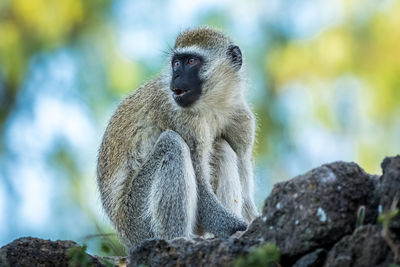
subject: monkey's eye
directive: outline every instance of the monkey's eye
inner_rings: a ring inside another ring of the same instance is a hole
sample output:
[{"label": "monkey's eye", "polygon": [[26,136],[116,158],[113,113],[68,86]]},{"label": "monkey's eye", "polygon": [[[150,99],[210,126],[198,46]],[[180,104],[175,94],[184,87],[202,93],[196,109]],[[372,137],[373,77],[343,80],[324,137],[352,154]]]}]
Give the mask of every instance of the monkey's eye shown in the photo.
[{"label": "monkey's eye", "polygon": [[188,64],[191,65],[193,65],[197,63],[197,59],[193,58],[191,58],[188,60]]},{"label": "monkey's eye", "polygon": [[176,60],[174,61],[173,62],[173,66],[174,70],[178,70],[176,69],[179,68],[180,64],[180,61]]}]

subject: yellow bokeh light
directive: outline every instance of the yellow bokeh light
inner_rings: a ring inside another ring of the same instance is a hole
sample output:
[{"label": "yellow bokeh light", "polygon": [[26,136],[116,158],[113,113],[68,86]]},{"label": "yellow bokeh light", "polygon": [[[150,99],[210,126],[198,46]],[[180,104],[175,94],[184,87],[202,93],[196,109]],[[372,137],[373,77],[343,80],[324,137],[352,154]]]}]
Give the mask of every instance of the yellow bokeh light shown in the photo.
[{"label": "yellow bokeh light", "polygon": [[33,34],[37,34],[36,38],[44,39],[47,41],[54,42],[59,41],[64,37],[78,24],[82,21],[84,14],[81,0],[60,0],[56,1],[48,0],[13,0],[12,5],[13,11],[18,20],[22,22],[27,29],[33,31]]}]

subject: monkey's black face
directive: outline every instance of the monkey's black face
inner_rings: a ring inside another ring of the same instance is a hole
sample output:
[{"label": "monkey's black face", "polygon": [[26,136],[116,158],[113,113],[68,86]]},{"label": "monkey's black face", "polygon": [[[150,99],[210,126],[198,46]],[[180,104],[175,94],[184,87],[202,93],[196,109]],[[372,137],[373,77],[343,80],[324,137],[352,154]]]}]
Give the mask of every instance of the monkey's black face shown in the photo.
[{"label": "monkey's black face", "polygon": [[203,63],[203,59],[199,56],[191,54],[175,54],[172,60],[172,67],[173,73],[171,83],[171,89],[173,93],[173,97],[177,104],[182,107],[189,107],[196,101],[200,98],[202,91],[202,82],[199,75],[200,70]]}]

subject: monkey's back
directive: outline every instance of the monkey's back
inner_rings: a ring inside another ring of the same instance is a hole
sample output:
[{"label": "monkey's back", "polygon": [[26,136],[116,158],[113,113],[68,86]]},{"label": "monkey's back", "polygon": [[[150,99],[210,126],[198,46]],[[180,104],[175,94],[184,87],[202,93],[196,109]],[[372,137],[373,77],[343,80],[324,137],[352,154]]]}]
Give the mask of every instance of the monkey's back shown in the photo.
[{"label": "monkey's back", "polygon": [[166,110],[171,110],[170,103],[168,96],[167,84],[163,82],[161,76],[143,85],[136,90],[122,101],[108,123],[100,148],[98,156],[97,177],[101,198],[104,206],[111,219],[117,215],[119,206],[119,200],[124,193],[126,193],[127,185],[134,178],[136,173],[140,168],[165,126],[158,122],[167,120]]}]

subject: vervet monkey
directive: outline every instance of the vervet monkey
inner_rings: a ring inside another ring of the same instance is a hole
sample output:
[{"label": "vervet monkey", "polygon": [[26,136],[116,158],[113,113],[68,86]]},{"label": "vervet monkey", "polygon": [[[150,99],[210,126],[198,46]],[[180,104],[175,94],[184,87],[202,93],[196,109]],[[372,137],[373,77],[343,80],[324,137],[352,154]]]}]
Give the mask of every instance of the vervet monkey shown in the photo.
[{"label": "vervet monkey", "polygon": [[253,199],[252,153],[255,128],[255,118],[244,98],[245,85],[242,72],[242,53],[238,46],[222,33],[211,28],[203,27],[185,31],[178,36],[171,52],[168,65],[159,76],[143,85],[123,100],[112,117],[105,132],[98,156],[98,181],[102,202],[109,217],[127,247],[133,246],[148,238],[172,239],[178,237],[192,237],[207,231],[219,237],[227,237],[238,231],[244,231],[249,223],[258,215]]}]

